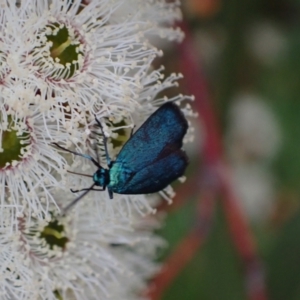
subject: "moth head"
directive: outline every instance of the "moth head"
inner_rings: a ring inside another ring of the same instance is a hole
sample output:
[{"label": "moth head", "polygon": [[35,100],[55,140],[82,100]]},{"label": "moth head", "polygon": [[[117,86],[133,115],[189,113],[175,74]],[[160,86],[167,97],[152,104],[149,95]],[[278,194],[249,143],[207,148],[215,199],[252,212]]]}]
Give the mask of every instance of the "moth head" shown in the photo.
[{"label": "moth head", "polygon": [[105,169],[101,167],[94,173],[93,178],[94,181],[97,186],[100,186],[104,188],[109,184],[109,170]]}]

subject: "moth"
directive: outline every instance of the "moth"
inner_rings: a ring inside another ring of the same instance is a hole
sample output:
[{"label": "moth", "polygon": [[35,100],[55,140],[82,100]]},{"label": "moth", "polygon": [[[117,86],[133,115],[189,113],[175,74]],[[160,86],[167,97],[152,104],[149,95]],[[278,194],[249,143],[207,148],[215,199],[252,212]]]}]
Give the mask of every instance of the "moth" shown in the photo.
[{"label": "moth", "polygon": [[[104,134],[102,126],[99,120],[95,118],[98,125],[102,131],[105,152],[108,168],[103,168],[97,160],[87,154],[83,154],[68,150],[54,143],[59,148],[63,150],[85,158],[91,160],[97,168],[96,172],[92,175],[85,175],[93,178],[93,184],[88,188],[78,190],[73,192],[85,191],[70,203],[64,210],[65,213],[69,209],[90,191],[103,191],[107,189],[111,200],[114,193],[121,194],[148,194],[160,191],[166,187],[172,182],[183,175],[188,164],[188,159],[184,151],[181,149],[184,137],[188,128],[188,124],[186,119],[178,106],[171,102],[167,102],[151,114],[148,118],[132,136],[128,140],[124,145],[115,160],[111,160],[107,148],[107,139]],[[102,188],[94,188],[98,186]]]}]

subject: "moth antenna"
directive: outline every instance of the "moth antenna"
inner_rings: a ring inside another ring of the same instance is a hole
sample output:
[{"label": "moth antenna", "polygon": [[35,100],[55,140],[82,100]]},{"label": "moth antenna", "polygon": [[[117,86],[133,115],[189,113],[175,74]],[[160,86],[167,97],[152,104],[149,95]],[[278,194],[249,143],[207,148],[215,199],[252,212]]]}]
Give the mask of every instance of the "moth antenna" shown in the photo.
[{"label": "moth antenna", "polygon": [[93,178],[93,176],[91,175],[85,174],[74,172],[68,170],[67,172],[70,173],[77,175],[85,176],[88,177]]},{"label": "moth antenna", "polygon": [[86,154],[82,154],[74,151],[69,150],[63,147],[56,143],[52,143],[52,145],[54,145],[59,148],[67,152],[71,153],[75,155],[80,156],[87,159],[91,160],[94,164],[95,165],[99,168],[101,168],[100,164],[92,157]]},{"label": "moth antenna", "polygon": [[130,138],[133,136],[135,127],[137,126],[135,125],[134,125],[131,130],[130,134]]},{"label": "moth antenna", "polygon": [[109,166],[111,162],[111,160],[108,153],[107,144],[107,138],[104,133],[104,131],[102,125],[98,119],[97,118],[95,114],[94,116],[96,121],[98,125],[99,126],[103,136],[103,140],[105,152],[107,163]]},{"label": "moth antenna", "polygon": [[100,164],[100,160],[99,153],[97,145],[97,142],[95,145],[95,150],[94,148],[95,151],[98,163]]}]

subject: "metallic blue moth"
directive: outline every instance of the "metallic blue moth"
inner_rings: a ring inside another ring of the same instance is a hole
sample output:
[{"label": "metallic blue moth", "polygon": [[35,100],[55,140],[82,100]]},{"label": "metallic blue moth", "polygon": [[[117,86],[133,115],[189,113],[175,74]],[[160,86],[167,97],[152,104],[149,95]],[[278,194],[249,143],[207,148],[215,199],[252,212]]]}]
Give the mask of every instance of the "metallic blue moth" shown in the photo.
[{"label": "metallic blue moth", "polygon": [[[107,188],[110,198],[113,199],[113,193],[124,194],[145,194],[158,192],[166,187],[176,179],[183,175],[188,163],[188,159],[184,151],[181,150],[183,138],[187,131],[188,127],[187,121],[178,106],[171,102],[168,102],[155,111],[141,126],[124,145],[114,161],[110,159],[107,149],[107,139],[104,134],[101,123],[96,118],[96,121],[102,132],[103,137],[108,169],[102,168],[98,161],[88,155],[75,152],[66,149],[54,143],[58,147],[64,150],[91,160],[98,169],[93,176],[81,174],[87,176],[92,177],[94,182],[91,187],[79,191],[86,191],[64,209],[64,213],[91,190],[103,191]],[[94,186],[99,186],[103,189],[95,189]]]}]

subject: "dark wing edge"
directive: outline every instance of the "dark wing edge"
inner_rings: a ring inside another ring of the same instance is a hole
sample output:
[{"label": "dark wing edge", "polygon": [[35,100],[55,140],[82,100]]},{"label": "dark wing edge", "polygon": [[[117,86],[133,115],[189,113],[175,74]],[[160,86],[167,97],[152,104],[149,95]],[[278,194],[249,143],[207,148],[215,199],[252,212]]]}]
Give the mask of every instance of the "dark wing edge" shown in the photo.
[{"label": "dark wing edge", "polygon": [[[137,164],[136,157],[141,157],[145,163],[144,166],[153,163],[162,152],[166,151],[168,144],[172,144],[172,152],[182,147],[182,141],[188,129],[188,123],[184,115],[178,106],[172,102],[168,102],[163,105],[150,116],[124,145],[118,155],[115,161],[126,161],[127,166],[140,166],[140,161],[138,165]],[[145,155],[145,152],[151,149],[153,155]],[[167,126],[167,130],[165,132],[163,126]],[[157,135],[158,129],[162,132]],[[170,122],[166,124],[163,122],[165,121]],[[159,125],[162,128],[155,128]],[[144,140],[146,135],[148,139]],[[157,147],[158,144],[161,147]]]},{"label": "dark wing edge", "polygon": [[179,149],[167,156],[165,156],[137,172],[132,174],[132,176],[124,183],[122,187],[118,186],[116,193],[123,194],[148,194],[158,192],[165,188],[175,180],[183,175],[188,164],[188,158],[185,152]]}]

